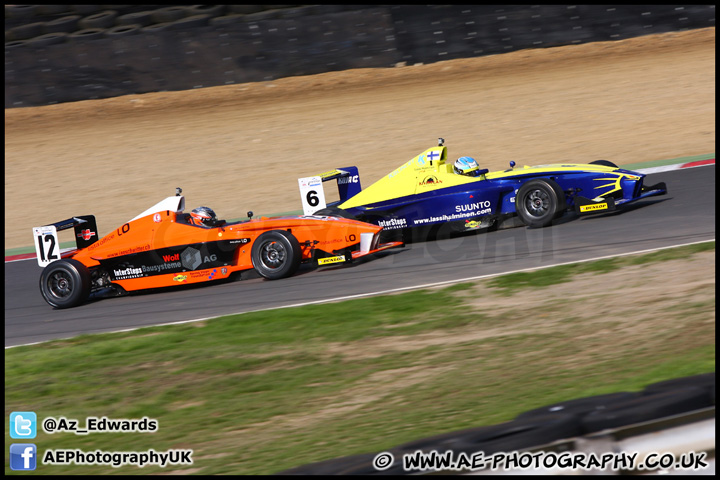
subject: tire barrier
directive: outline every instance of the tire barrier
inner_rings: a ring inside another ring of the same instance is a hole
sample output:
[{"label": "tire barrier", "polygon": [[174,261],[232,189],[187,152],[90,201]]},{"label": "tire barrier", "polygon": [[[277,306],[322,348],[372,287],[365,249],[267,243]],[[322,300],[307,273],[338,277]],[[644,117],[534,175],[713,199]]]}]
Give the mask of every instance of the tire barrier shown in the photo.
[{"label": "tire barrier", "polygon": [[[378,453],[363,453],[300,466],[280,472],[281,475],[327,475],[410,474],[403,469],[402,456],[418,451],[427,452],[435,451],[440,452],[452,451],[455,456],[463,453],[469,456],[480,451],[487,455],[502,452],[524,451],[562,441],[571,442],[586,435],[642,424],[643,431],[648,429],[648,422],[657,421],[714,407],[715,372],[705,374],[675,379],[648,385],[642,392],[623,392],[587,397],[554,404],[524,412],[511,421],[497,425],[466,429],[433,436],[410,442],[385,450],[393,455],[393,462],[381,471],[374,467],[373,461]],[[627,432],[621,436],[627,438]]]},{"label": "tire barrier", "polygon": [[137,24],[144,27],[153,23],[152,15],[152,11],[143,11],[141,12],[136,12],[118,16],[116,19],[116,23],[118,26],[125,25],[133,25]]},{"label": "tire barrier", "polygon": [[707,389],[700,387],[689,387],[678,390],[669,390],[652,393],[612,404],[608,408],[595,410],[582,417],[581,422],[584,433],[592,433],[636,423],[650,421],[686,412],[713,406],[710,393]]},{"label": "tire barrier", "polygon": [[179,30],[192,28],[204,26],[208,25],[210,20],[212,16],[208,14],[199,14],[186,17],[176,21],[172,22],[172,27]]},{"label": "tire barrier", "polygon": [[32,47],[39,48],[58,44],[63,43],[67,41],[68,34],[63,32],[55,32],[53,33],[49,33],[27,40],[27,44]]},{"label": "tire barrier", "polygon": [[48,34],[51,33],[70,33],[79,30],[79,21],[83,18],[79,15],[69,15],[52,20],[44,23],[44,33]]},{"label": "tire barrier", "polygon": [[187,16],[188,12],[187,8],[176,6],[159,9],[154,11],[151,15],[152,20],[156,23],[164,23],[171,22],[182,19]]},{"label": "tire barrier", "polygon": [[95,40],[100,39],[104,37],[105,30],[101,28],[89,28],[74,32],[69,35],[68,40],[77,43],[81,43],[85,41],[91,40]]},{"label": "tire barrier", "polygon": [[140,32],[142,27],[140,24],[132,24],[128,25],[119,25],[106,30],[104,35],[107,37],[116,37],[121,36],[132,35],[136,34]]},{"label": "tire barrier", "polygon": [[6,37],[10,40],[22,40],[29,39],[35,37],[44,33],[44,23],[39,22],[35,22],[11,28],[6,33]]},{"label": "tire barrier", "polygon": [[5,5],[5,17],[13,19],[28,19],[33,17],[35,13],[35,6],[31,5]]},{"label": "tire barrier", "polygon": [[33,9],[34,13],[39,16],[49,15],[66,14],[72,11],[70,5],[36,5]]},{"label": "tire barrier", "polygon": [[197,15],[202,15],[206,14],[212,17],[221,16],[227,11],[226,5],[195,5],[187,8],[190,16]]},{"label": "tire barrier", "polygon": [[117,11],[104,11],[99,13],[82,18],[78,23],[80,27],[85,29],[98,28],[108,28],[115,25],[115,21],[118,15]]},{"label": "tire barrier", "polygon": [[[167,90],[183,90],[361,68],[389,67],[504,53],[525,48],[539,48],[598,41],[620,40],[642,35],[714,26],[714,5],[506,5],[316,5],[304,6],[272,5],[182,6],[141,5],[81,5],[54,15],[44,15],[24,6],[6,6],[6,108],[32,106],[105,97]],[[67,42],[48,44],[42,49],[43,63],[22,57],[35,54],[26,42],[47,33],[68,32]],[[131,36],[136,39],[123,47],[122,59],[116,59],[114,42]],[[105,61],[93,67],[94,78],[83,73],[89,57]],[[81,58],[72,47],[80,42],[89,42]],[[113,26],[140,25],[140,32]],[[76,31],[70,25],[80,15]]]}]

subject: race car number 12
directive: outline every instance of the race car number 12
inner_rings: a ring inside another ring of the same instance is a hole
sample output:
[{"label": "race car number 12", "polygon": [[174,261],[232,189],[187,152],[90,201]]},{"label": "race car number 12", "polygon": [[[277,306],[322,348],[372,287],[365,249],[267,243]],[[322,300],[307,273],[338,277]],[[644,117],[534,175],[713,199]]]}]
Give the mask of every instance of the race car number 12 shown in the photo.
[{"label": "race car number 12", "polygon": [[56,228],[53,226],[45,226],[41,227],[33,227],[38,264],[43,267],[56,260],[60,260],[59,251],[59,245]]}]

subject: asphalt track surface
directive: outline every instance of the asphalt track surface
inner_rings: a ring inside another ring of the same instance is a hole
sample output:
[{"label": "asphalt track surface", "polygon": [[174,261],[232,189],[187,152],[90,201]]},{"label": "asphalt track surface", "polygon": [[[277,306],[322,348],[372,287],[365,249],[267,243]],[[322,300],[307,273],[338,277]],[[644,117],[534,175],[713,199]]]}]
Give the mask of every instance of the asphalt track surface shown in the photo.
[{"label": "asphalt track surface", "polygon": [[[242,280],[212,285],[180,287],[175,289],[93,301],[72,309],[54,310],[41,297],[38,285],[41,270],[35,259],[5,263],[5,347],[14,346],[91,333],[108,332],[348,297],[452,281],[614,255],[715,239],[715,165],[651,174],[645,180],[646,186],[662,181],[667,183],[668,195],[640,200],[620,212],[580,217],[568,215],[551,227],[542,229],[514,228],[435,241],[409,244],[405,247],[376,254],[373,259],[350,265],[317,269],[303,268],[293,277],[275,281],[264,280],[253,272],[243,273]],[[668,281],[658,277],[657,282]]]}]

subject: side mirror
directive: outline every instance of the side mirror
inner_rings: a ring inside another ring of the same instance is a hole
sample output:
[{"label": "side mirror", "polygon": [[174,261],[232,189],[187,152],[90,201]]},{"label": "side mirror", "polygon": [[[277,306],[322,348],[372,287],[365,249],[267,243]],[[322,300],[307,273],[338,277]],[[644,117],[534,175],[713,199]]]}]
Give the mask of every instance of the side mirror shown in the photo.
[{"label": "side mirror", "polygon": [[514,161],[510,161],[509,164],[511,169],[513,169],[515,167],[516,163]]},{"label": "side mirror", "polygon": [[251,219],[252,219],[253,215],[253,212],[252,211],[248,211],[247,214],[248,218]]},{"label": "side mirror", "polygon": [[176,194],[174,195],[179,196],[180,196],[182,192],[182,188],[178,187],[176,187]]}]

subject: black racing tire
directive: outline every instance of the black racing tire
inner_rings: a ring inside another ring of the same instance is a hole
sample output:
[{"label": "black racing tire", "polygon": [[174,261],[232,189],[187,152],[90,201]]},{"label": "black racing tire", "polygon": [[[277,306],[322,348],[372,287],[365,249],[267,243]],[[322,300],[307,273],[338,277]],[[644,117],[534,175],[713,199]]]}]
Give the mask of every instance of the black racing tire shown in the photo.
[{"label": "black racing tire", "polygon": [[590,162],[590,164],[597,165],[605,166],[614,168],[618,168],[618,166],[612,162],[605,160],[600,159],[602,160],[597,160]]},{"label": "black racing tire", "polygon": [[208,14],[201,14],[185,17],[176,21],[172,22],[173,28],[177,30],[182,30],[182,29],[199,27],[207,25],[212,17]]},{"label": "black racing tire", "polygon": [[141,25],[137,24],[133,24],[129,25],[119,25],[106,30],[104,34],[108,37],[116,37],[137,34],[141,30]]},{"label": "black racing tire", "polygon": [[21,25],[11,28],[6,31],[6,38],[14,40],[25,40],[36,37],[44,33],[44,22],[35,22]]},{"label": "black racing tire", "polygon": [[100,28],[109,28],[115,25],[115,21],[118,15],[116,11],[109,10],[85,17],[78,21],[78,26],[83,29]]},{"label": "black racing tire", "polygon": [[102,5],[72,5],[72,10],[76,13],[83,15],[91,15],[97,13],[101,11],[106,7]]},{"label": "black racing tire", "polygon": [[88,40],[93,40],[97,39],[104,38],[105,33],[105,29],[97,28],[90,28],[77,31],[70,34],[69,33],[68,40],[77,43],[81,43]]},{"label": "black racing tire", "polygon": [[35,16],[35,5],[5,5],[5,14],[6,18],[10,18],[17,19],[21,18],[26,20]]},{"label": "black racing tire", "polygon": [[27,40],[28,44],[33,47],[43,47],[56,44],[65,43],[69,34],[61,32],[55,32],[42,35],[29,40]]},{"label": "black racing tire", "polygon": [[554,219],[562,215],[566,207],[566,202],[564,193],[557,183],[551,179],[533,179],[522,185],[518,191],[516,198],[516,211],[518,215],[525,224],[530,227],[545,227],[551,224]]},{"label": "black racing tire", "polygon": [[291,233],[281,230],[272,230],[262,234],[254,241],[251,251],[251,257],[252,263],[256,271],[262,276],[270,280],[274,280],[292,276],[298,269],[302,259],[302,252],[298,241]]},{"label": "black racing tire", "polygon": [[173,22],[181,19],[187,16],[188,12],[187,7],[179,6],[171,6],[169,7],[161,8],[152,12],[151,15],[152,20],[156,23],[162,23]]},{"label": "black racing tire", "polygon": [[144,27],[153,23],[153,21],[151,17],[153,12],[151,11],[142,11],[140,12],[135,12],[121,15],[116,18],[116,25],[120,26],[125,25],[134,25],[138,24]]},{"label": "black racing tire", "polygon": [[229,25],[233,25],[240,22],[245,21],[245,15],[239,14],[229,14],[231,15],[220,16],[209,19],[209,24],[212,26],[220,27]]},{"label": "black racing tire", "polygon": [[227,5],[196,5],[188,7],[187,8],[190,16],[206,14],[210,15],[211,17],[215,17],[223,15],[227,9]]},{"label": "black racing tire", "polygon": [[172,29],[172,22],[164,22],[160,23],[157,23],[146,26],[141,29],[143,33],[149,33],[151,34],[161,32]]},{"label": "black racing tire", "polygon": [[44,34],[55,33],[70,33],[77,30],[79,22],[82,17],[79,15],[71,15],[62,17],[49,21],[44,24]]},{"label": "black racing tire", "polygon": [[87,267],[77,260],[68,259],[55,261],[46,266],[41,275],[39,284],[42,296],[48,304],[55,308],[61,309],[73,307],[79,305],[89,298],[91,287],[91,275]]},{"label": "black racing tire", "polygon": [[39,16],[45,16],[56,15],[66,13],[71,11],[71,7],[68,5],[35,5],[34,10],[35,14]]},{"label": "black racing tire", "polygon": [[247,14],[251,14],[263,11],[265,7],[262,5],[229,5],[228,7],[230,12],[246,15]]},{"label": "black racing tire", "polygon": [[26,47],[30,45],[29,44],[27,40],[15,40],[13,41],[5,42],[5,48],[6,50],[10,49]]}]

